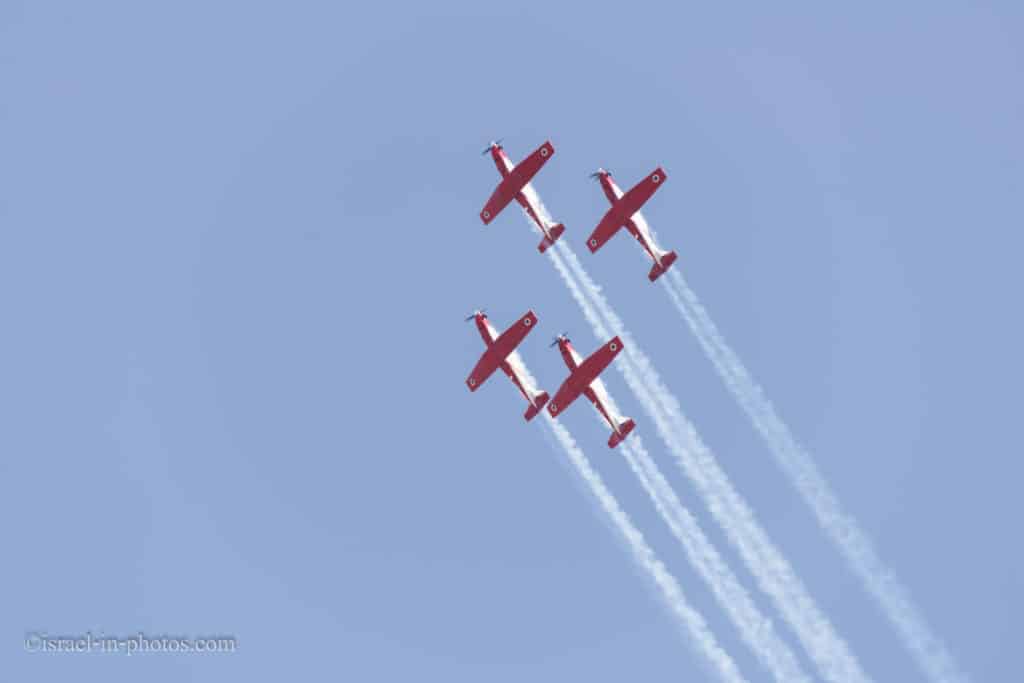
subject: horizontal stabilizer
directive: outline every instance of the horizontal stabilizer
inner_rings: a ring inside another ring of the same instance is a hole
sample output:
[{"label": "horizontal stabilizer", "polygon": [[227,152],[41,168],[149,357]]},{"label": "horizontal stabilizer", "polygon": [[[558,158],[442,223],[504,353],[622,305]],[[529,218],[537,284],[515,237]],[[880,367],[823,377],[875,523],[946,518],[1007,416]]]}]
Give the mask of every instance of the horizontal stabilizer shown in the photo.
[{"label": "horizontal stabilizer", "polygon": [[528,421],[535,417],[546,404],[549,399],[549,394],[543,391],[534,396],[533,402],[527,410],[524,416],[524,418]]},{"label": "horizontal stabilizer", "polygon": [[675,251],[671,251],[660,257],[660,264],[658,263],[654,264],[649,274],[649,279],[652,283],[668,270],[671,265],[676,261],[677,255]]},{"label": "horizontal stabilizer", "polygon": [[544,236],[538,248],[540,253],[544,253],[548,248],[555,243],[564,232],[565,228],[563,224],[560,223],[548,228],[548,235]]},{"label": "horizontal stabilizer", "polygon": [[619,424],[617,431],[612,432],[607,445],[611,448],[614,448],[627,437],[635,427],[635,423],[631,418],[627,418]]}]

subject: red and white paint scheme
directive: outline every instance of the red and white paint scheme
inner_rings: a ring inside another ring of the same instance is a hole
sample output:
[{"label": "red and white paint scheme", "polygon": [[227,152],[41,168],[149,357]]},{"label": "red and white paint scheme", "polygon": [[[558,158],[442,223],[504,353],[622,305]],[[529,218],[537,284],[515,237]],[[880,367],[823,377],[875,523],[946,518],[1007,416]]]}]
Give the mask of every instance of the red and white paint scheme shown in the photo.
[{"label": "red and white paint scheme", "polygon": [[474,320],[487,348],[465,382],[471,391],[475,391],[500,367],[516,386],[530,405],[524,416],[527,421],[535,417],[548,401],[548,394],[534,387],[528,373],[514,350],[536,325],[537,317],[531,309],[514,324],[499,335],[489,321],[485,313],[478,310],[465,321]]},{"label": "red and white paint scheme", "polygon": [[480,214],[483,224],[488,224],[514,199],[519,203],[527,214],[539,228],[544,237],[537,249],[543,254],[565,231],[564,224],[548,222],[539,208],[536,194],[528,184],[540,169],[554,154],[554,148],[551,142],[547,141],[517,165],[513,165],[499,142],[492,142],[483,154],[490,153],[502,178]]},{"label": "red and white paint scheme", "polygon": [[570,373],[557,392],[554,399],[548,403],[548,411],[553,418],[562,412],[582,393],[591,401],[596,409],[612,428],[612,433],[608,441],[608,447],[613,448],[623,441],[636,425],[632,419],[617,415],[613,410],[613,404],[599,376],[600,374],[622,350],[622,342],[617,336],[598,349],[586,359],[582,360],[565,335],[559,335],[551,345],[557,344]]},{"label": "red and white paint scheme", "polygon": [[612,206],[606,213],[588,240],[587,245],[592,253],[601,248],[621,227],[625,227],[639,241],[654,263],[649,275],[650,281],[654,281],[667,270],[677,260],[677,254],[673,251],[665,252],[655,244],[649,227],[643,217],[639,212],[641,208],[668,177],[660,166],[639,183],[624,194],[616,184],[607,170],[600,169],[590,176],[598,179],[605,194]]}]

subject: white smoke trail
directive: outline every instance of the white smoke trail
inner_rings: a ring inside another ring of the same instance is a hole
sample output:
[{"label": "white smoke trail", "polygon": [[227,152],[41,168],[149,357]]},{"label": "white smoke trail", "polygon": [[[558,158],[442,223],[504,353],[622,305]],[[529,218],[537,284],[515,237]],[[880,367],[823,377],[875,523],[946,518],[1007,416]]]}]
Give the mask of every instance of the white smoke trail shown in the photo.
[{"label": "white smoke trail", "polygon": [[[675,537],[683,547],[691,564],[699,575],[709,586],[719,604],[736,627],[745,643],[777,681],[789,683],[811,682],[790,647],[775,632],[771,621],[762,615],[744,587],[700,528],[696,520],[683,505],[647,451],[639,435],[632,435],[618,446],[620,451]],[[613,415],[622,415],[621,411],[609,394],[604,397],[606,409]],[[596,410],[595,417],[602,427],[606,426],[604,419]]]},{"label": "white smoke trail", "polygon": [[628,545],[636,562],[645,570],[660,590],[666,604],[682,625],[697,653],[705,664],[719,680],[734,683],[738,683],[745,680],[731,657],[719,645],[702,616],[689,605],[678,582],[658,558],[641,533],[622,509],[566,428],[545,413],[545,422],[577,471],[587,484],[603,510],[609,517]]},{"label": "white smoke trail", "polygon": [[631,337],[569,247],[560,241],[555,248],[547,250],[553,263],[596,334],[602,341],[616,333],[623,339],[624,352],[616,365],[654,423],[659,434],[703,499],[761,588],[765,592],[796,634],[801,644],[826,680],[836,683],[861,682],[869,680],[847,646],[815,603],[780,551],[775,547],[754,517],[753,512],[735,489],[682,411],[678,401],[662,382],[650,361]]},{"label": "white smoke trail", "polygon": [[629,466],[678,541],[683,547],[691,564],[699,575],[710,587],[719,604],[737,628],[742,638],[778,682],[795,682],[811,680],[802,669],[795,654],[775,631],[770,620],[763,616],[744,587],[700,528],[696,520],[683,505],[646,450],[639,436],[634,434],[619,446]]},{"label": "white smoke trail", "polygon": [[932,681],[950,683],[967,680],[948,651],[935,635],[905,589],[878,556],[869,538],[854,519],[844,511],[838,499],[808,453],[800,446],[767,397],[720,333],[704,307],[678,271],[672,270],[663,281],[665,289],[726,385],[768,445],[777,462],[810,507],[819,524],[860,579],[894,627],[919,666]]}]

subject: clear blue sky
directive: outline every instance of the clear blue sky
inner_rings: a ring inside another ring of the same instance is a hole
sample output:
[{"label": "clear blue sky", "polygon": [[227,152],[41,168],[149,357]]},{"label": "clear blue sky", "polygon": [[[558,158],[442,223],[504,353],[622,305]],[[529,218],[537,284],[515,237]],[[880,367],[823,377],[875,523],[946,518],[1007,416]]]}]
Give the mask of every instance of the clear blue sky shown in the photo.
[{"label": "clear blue sky", "polygon": [[[566,372],[549,336],[567,330],[583,353],[597,344],[521,217],[510,210],[485,230],[476,215],[498,178],[481,148],[500,135],[516,160],[549,137],[558,150],[535,184],[588,268],[673,388],[726,469],[870,674],[880,681],[920,681],[908,655],[799,501],[626,238],[592,256],[580,247],[607,204],[587,173],[603,165],[626,187],[661,163],[671,177],[645,214],[722,329],[965,669],[980,683],[1017,679],[1023,586],[1020,418],[1024,114],[1022,10],[1013,3],[867,3],[838,12],[808,2],[781,8],[586,5],[356,3],[0,2],[0,514],[3,524],[0,680],[354,680],[700,680],[704,675],[666,612],[557,454],[522,416],[524,402],[501,376],[471,396],[462,382],[483,348],[464,315],[483,305],[501,328],[532,306],[541,321],[521,352],[544,387],[554,391]],[[562,417],[751,681],[765,679],[582,403]],[[22,651],[29,631],[237,635],[239,653],[217,656],[40,655]],[[609,372],[608,387],[714,541],[754,588],[617,374]]]}]

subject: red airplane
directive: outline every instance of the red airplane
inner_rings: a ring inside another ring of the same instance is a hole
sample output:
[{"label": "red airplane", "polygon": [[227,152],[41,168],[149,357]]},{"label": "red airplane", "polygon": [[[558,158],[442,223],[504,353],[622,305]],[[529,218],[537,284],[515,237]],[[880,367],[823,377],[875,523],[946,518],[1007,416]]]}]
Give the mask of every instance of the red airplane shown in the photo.
[{"label": "red airplane", "polygon": [[563,223],[549,224],[539,211],[539,200],[529,184],[531,180],[545,163],[553,156],[555,150],[551,142],[547,141],[517,165],[513,166],[509,158],[505,153],[499,141],[490,144],[482,153],[490,153],[502,177],[500,182],[480,214],[483,224],[489,224],[514,198],[537,225],[543,235],[543,239],[537,249],[543,254],[565,231]]},{"label": "red airplane", "polygon": [[648,225],[639,211],[667,177],[663,169],[659,167],[643,180],[624,194],[615,183],[607,170],[600,169],[590,176],[598,179],[605,194],[612,206],[606,213],[590,237],[587,243],[591,252],[595,252],[601,247],[623,226],[639,241],[654,263],[648,278],[653,282],[661,275],[677,260],[677,254],[673,251],[665,252],[655,244]]},{"label": "red airplane", "polygon": [[586,359],[582,361],[571,345],[570,340],[563,334],[556,338],[552,346],[557,344],[570,373],[557,392],[554,399],[548,403],[548,412],[554,417],[564,410],[582,393],[588,398],[613,430],[608,442],[608,447],[613,448],[623,441],[635,426],[634,420],[614,414],[611,408],[611,400],[599,376],[622,349],[621,340],[617,336],[597,350]]},{"label": "red airplane", "polygon": [[524,416],[527,421],[535,417],[548,401],[549,395],[533,386],[526,370],[519,359],[515,349],[535,326],[537,321],[536,315],[530,310],[512,326],[499,335],[490,323],[484,311],[478,311],[466,318],[466,321],[474,320],[487,348],[465,382],[472,392],[481,385],[500,367],[516,386],[530,404]]}]

